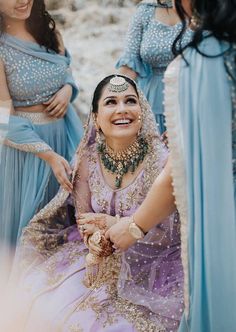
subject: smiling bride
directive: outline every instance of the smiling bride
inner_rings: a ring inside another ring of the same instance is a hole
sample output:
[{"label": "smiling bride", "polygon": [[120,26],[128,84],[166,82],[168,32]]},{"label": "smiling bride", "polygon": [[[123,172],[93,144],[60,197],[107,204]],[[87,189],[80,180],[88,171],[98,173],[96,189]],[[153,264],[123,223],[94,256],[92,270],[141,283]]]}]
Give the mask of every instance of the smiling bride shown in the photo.
[{"label": "smiling bride", "polygon": [[[177,331],[183,308],[183,274],[180,253],[179,217],[176,211],[161,223],[146,234],[137,226],[129,218],[143,201],[150,187],[167,162],[167,152],[159,138],[154,117],[146,100],[131,79],[120,75],[112,75],[103,79],[96,88],[94,93],[91,112],[83,139],[79,146],[74,161],[72,180],[73,184],[73,193],[68,197],[68,193],[62,189],[54,199],[34,217],[24,231],[17,253],[19,266],[15,265],[23,291],[27,295],[29,304],[25,322],[24,331],[60,331],[64,332],[75,331],[95,332],[122,331],[130,332],[139,331],[151,332],[156,331]],[[138,239],[137,243],[123,254],[119,253],[103,235],[111,225],[119,221],[119,217],[126,217],[130,225],[129,230],[131,235]],[[35,323],[35,317],[42,312],[39,322]],[[71,212],[75,207],[75,215]]]}]

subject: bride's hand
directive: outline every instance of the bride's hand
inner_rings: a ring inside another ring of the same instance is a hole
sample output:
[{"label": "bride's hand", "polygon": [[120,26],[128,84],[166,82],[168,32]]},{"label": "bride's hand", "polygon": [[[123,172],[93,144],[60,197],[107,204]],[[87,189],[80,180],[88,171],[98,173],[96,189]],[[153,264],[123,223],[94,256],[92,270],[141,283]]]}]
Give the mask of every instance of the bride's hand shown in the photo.
[{"label": "bride's hand", "polygon": [[78,227],[82,233],[85,233],[90,235],[92,234],[98,230],[103,230],[104,232],[107,230],[116,223],[116,217],[111,216],[106,214],[98,213],[85,213],[80,215],[79,219],[77,221]]}]

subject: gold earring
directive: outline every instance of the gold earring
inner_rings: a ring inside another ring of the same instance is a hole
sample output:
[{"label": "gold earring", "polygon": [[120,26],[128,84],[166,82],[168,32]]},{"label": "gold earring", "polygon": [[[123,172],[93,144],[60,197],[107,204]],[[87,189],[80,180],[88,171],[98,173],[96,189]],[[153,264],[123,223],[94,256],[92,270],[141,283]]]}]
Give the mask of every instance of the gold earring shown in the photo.
[{"label": "gold earring", "polygon": [[140,129],[138,131],[137,136],[140,137],[141,136],[142,128],[141,126]]},{"label": "gold earring", "polygon": [[140,114],[138,117],[138,123],[140,124],[140,128],[138,132],[138,138],[141,134],[142,126],[142,118]]},{"label": "gold earring", "polygon": [[99,127],[97,123],[95,123],[96,135],[95,139],[96,143],[100,146],[102,143],[103,145],[104,138],[103,140],[101,128]]},{"label": "gold earring", "polygon": [[97,122],[96,116],[93,114],[92,113],[92,117],[94,124],[96,132],[96,135],[95,140],[98,145],[100,145],[102,141],[100,133],[100,129]]}]

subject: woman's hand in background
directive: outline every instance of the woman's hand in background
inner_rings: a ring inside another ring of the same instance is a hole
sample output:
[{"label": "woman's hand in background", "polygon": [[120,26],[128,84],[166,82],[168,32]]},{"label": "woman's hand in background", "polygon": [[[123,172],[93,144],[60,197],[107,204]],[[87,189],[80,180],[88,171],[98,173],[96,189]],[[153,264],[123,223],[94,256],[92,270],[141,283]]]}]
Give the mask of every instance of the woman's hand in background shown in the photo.
[{"label": "woman's hand in background", "polygon": [[67,191],[71,193],[73,189],[73,186],[69,179],[70,174],[71,175],[72,171],[70,166],[67,160],[55,152],[53,151],[49,151],[45,152],[42,152],[37,154],[40,158],[46,161],[50,166],[57,180],[62,187]]},{"label": "woman's hand in background", "polygon": [[67,111],[68,105],[69,105],[72,94],[72,89],[71,85],[67,84],[66,84],[51,98],[46,102],[42,103],[46,106],[45,112],[46,112],[51,116],[57,118],[63,118],[65,115]]}]

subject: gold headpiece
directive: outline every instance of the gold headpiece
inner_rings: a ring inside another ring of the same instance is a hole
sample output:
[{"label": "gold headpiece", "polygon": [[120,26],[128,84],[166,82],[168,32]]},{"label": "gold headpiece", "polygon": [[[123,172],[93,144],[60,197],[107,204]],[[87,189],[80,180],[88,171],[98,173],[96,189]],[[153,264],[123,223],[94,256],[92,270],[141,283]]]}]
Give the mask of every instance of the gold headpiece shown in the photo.
[{"label": "gold headpiece", "polygon": [[110,80],[109,85],[108,87],[109,91],[116,92],[122,92],[128,89],[129,85],[125,78],[119,76],[115,76]]}]

